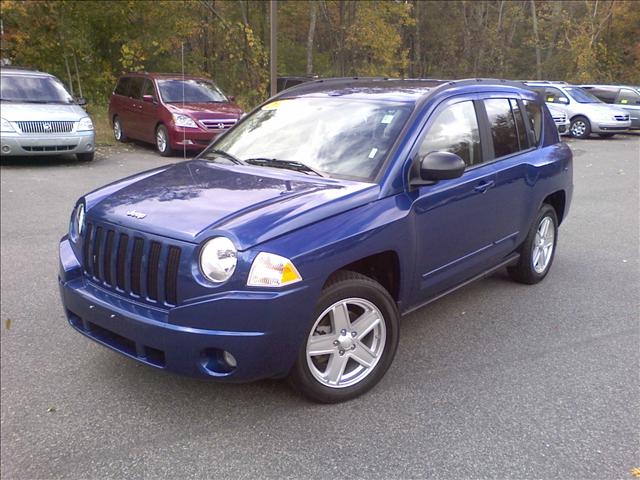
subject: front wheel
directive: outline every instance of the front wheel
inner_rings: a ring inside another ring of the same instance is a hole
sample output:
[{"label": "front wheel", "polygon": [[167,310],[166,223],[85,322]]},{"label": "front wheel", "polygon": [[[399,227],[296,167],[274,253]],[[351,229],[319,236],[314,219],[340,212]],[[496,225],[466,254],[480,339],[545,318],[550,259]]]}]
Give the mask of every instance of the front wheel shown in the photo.
[{"label": "front wheel", "polygon": [[173,151],[170,145],[169,135],[167,128],[163,125],[159,125],[156,130],[156,147],[158,152],[163,156],[167,157],[172,155]]},{"label": "front wheel", "polygon": [[541,281],[547,274],[552,264],[554,258],[557,239],[558,223],[557,215],[554,208],[548,204],[544,204],[536,217],[522,246],[519,262],[514,266],[508,268],[508,272],[513,279],[518,282],[528,284],[535,284]]},{"label": "front wheel", "polygon": [[577,116],[571,121],[570,128],[570,133],[573,137],[581,139],[585,139],[589,137],[591,133],[591,128],[589,120],[585,117],[581,116]]},{"label": "front wheel", "polygon": [[323,403],[336,403],[354,398],[366,392],[379,382],[391,364],[397,348],[399,336],[399,317],[395,303],[388,292],[378,283],[370,278],[354,272],[342,271],[334,275],[324,288],[316,306],[313,322],[300,350],[296,363],[289,376],[290,383],[304,395],[315,401]]}]

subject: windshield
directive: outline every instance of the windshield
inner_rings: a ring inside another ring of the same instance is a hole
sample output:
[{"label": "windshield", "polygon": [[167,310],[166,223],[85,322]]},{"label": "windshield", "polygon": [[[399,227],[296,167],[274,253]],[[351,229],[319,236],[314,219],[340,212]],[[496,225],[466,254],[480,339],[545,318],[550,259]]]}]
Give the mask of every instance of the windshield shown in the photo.
[{"label": "windshield", "polygon": [[577,87],[566,87],[565,89],[572,98],[579,103],[604,103],[596,97],[585,90],[581,88]]},{"label": "windshield", "polygon": [[166,103],[180,103],[184,102],[189,103],[228,102],[226,97],[214,83],[204,80],[196,80],[190,79],[186,80],[176,79],[170,79],[168,80],[158,80],[157,82],[162,100]]},{"label": "windshield", "polygon": [[[361,180],[372,180],[378,172],[389,150],[393,144],[411,112],[411,106],[378,101],[358,100],[333,97],[325,98],[306,97],[278,100],[267,104],[248,117],[215,143],[213,148],[225,151],[244,161],[259,158],[275,159],[301,163],[330,176],[346,177]],[[203,156],[213,158],[217,154],[204,152]]]},{"label": "windshield", "polygon": [[52,77],[38,76],[14,75],[5,75],[1,76],[0,89],[0,98],[4,101],[35,103],[72,103],[73,100],[60,81]]}]

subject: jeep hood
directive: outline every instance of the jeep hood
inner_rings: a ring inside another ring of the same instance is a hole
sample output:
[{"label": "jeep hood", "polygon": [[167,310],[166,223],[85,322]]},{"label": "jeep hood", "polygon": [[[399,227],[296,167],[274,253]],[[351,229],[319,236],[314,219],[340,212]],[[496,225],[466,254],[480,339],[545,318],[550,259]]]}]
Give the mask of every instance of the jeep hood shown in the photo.
[{"label": "jeep hood", "polygon": [[86,196],[88,219],[108,223],[189,242],[199,242],[213,235],[225,234],[234,239],[241,251],[280,235],[375,200],[379,192],[379,185],[310,176],[286,170],[252,166],[228,166],[200,160],[174,164],[168,168],[145,173],[100,189]]}]

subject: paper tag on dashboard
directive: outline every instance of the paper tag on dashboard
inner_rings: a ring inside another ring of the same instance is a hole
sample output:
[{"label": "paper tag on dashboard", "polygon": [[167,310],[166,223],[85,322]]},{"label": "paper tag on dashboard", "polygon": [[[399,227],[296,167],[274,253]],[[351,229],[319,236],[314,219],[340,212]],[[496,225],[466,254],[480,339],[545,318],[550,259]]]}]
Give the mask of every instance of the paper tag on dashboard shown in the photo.
[{"label": "paper tag on dashboard", "polygon": [[373,147],[368,157],[369,159],[373,159],[377,153],[378,149]]}]

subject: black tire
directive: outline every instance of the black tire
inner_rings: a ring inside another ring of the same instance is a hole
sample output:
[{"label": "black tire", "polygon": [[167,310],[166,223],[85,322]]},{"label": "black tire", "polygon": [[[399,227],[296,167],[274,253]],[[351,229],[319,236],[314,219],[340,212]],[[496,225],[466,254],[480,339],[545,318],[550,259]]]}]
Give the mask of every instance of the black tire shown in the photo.
[{"label": "black tire", "polygon": [[[157,151],[161,156],[168,157],[172,156],[174,152],[170,144],[170,139],[169,134],[167,129],[164,125],[160,124],[156,130],[156,143],[155,141]],[[165,142],[161,142],[159,135],[164,135]]]},{"label": "black tire", "polygon": [[586,117],[582,116],[577,116],[571,120],[570,128],[570,132],[571,136],[575,138],[584,139],[588,138],[591,134],[591,126],[589,121]]},{"label": "black tire", "polygon": [[[288,379],[293,388],[311,400],[321,403],[337,403],[352,399],[366,392],[376,385],[384,375],[391,364],[397,349],[399,337],[399,315],[396,304],[388,291],[377,282],[366,276],[350,271],[339,271],[328,281],[321,294],[316,305],[313,319],[302,343],[298,357]],[[363,300],[371,303],[379,310],[384,321],[384,327],[381,324],[380,329],[384,328],[386,337],[379,359],[370,372],[355,384],[338,388],[325,385],[315,378],[307,362],[307,342],[317,321],[321,321],[320,317],[329,307],[345,299],[356,300]]]},{"label": "black tire", "polygon": [[90,162],[94,160],[95,153],[93,152],[89,152],[87,153],[80,153],[76,154],[77,159],[81,162]]},{"label": "black tire", "polygon": [[122,124],[118,116],[113,117],[113,131],[115,140],[121,142],[125,142],[129,139],[128,138],[123,129]]},{"label": "black tire", "polygon": [[602,138],[611,138],[616,134],[614,133],[599,133],[598,135]]},{"label": "black tire", "polygon": [[[511,278],[517,282],[531,285],[539,282],[545,278],[551,268],[557,247],[558,229],[558,221],[556,212],[554,208],[547,204],[543,204],[530,228],[529,232],[520,250],[520,258],[517,264],[507,268],[508,272]],[[533,262],[534,250],[536,239],[536,234],[542,221],[546,217],[550,218],[553,226],[553,245],[550,258],[546,266],[543,271],[536,271]]]}]

